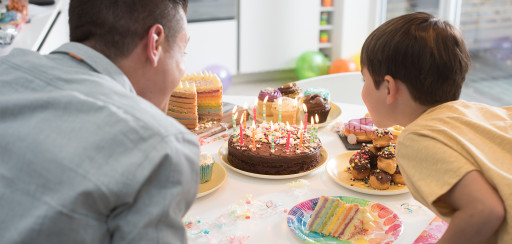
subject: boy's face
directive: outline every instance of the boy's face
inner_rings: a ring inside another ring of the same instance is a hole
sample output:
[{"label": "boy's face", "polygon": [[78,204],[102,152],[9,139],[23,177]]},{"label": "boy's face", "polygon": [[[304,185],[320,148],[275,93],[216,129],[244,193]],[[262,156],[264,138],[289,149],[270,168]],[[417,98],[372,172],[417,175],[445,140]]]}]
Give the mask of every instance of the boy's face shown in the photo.
[{"label": "boy's face", "polygon": [[362,68],[362,74],[364,81],[364,85],[362,91],[362,98],[368,110],[375,125],[380,128],[385,128],[393,126],[395,124],[390,121],[392,114],[389,107],[387,103],[387,87],[384,81],[379,88],[380,89],[376,89],[372,78],[366,68]]}]

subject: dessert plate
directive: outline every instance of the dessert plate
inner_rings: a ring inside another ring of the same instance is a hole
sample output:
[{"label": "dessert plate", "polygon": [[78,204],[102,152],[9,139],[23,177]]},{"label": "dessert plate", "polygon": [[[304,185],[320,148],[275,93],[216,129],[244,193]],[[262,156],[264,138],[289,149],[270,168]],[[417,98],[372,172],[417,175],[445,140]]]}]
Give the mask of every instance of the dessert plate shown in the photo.
[{"label": "dessert plate", "polygon": [[196,198],[198,198],[208,194],[218,189],[225,181],[227,177],[227,173],[225,168],[220,163],[216,162],[213,167],[212,177],[211,180],[205,183],[199,185],[199,189]]},{"label": "dessert plate", "polygon": [[[375,226],[365,238],[358,238],[354,243],[391,243],[397,239],[402,232],[403,228],[402,222],[398,215],[390,209],[382,204],[364,199],[342,196],[333,196],[348,204],[352,204],[356,203],[368,209],[370,214],[375,219],[372,222]],[[310,219],[314,209],[318,202],[319,198],[314,198],[300,203],[291,208],[288,214],[287,223],[289,228],[297,237],[306,242],[311,243],[352,243],[352,241],[341,240],[330,236],[326,236],[315,232],[309,232],[306,227],[307,223]]]},{"label": "dessert plate", "polygon": [[231,165],[228,161],[228,142],[225,142],[219,149],[218,153],[219,157],[224,164],[233,170],[239,173],[243,174],[257,178],[272,179],[285,179],[294,178],[306,175],[311,173],[317,169],[324,165],[327,160],[328,156],[328,154],[325,148],[321,148],[321,161],[319,165],[311,170],[295,174],[283,175],[268,175],[253,173],[238,169]]},{"label": "dessert plate", "polygon": [[[337,105],[334,103],[330,102],[331,110],[325,122],[321,123],[318,124],[318,127],[324,127],[330,124],[335,121],[341,116],[342,112],[341,108]],[[304,114],[302,110],[302,109],[298,112],[296,122],[299,126],[301,121],[304,123]],[[271,120],[272,121],[275,122],[274,123],[278,121],[278,119],[273,117],[274,116],[267,116],[266,120],[269,124]],[[248,110],[249,114],[254,117],[253,112],[253,107],[251,106]],[[262,118],[257,118],[257,122],[263,122]],[[310,125],[310,123],[307,124]]]},{"label": "dessert plate", "polygon": [[326,170],[329,176],[337,183],[351,190],[358,192],[375,195],[393,195],[405,193],[409,192],[408,188],[404,185],[400,186],[396,185],[391,185],[390,189],[384,190],[380,190],[372,188],[360,183],[360,181],[355,181],[351,180],[351,175],[345,170],[349,164],[350,157],[357,151],[347,151],[336,156],[332,158],[327,162],[326,166]]}]

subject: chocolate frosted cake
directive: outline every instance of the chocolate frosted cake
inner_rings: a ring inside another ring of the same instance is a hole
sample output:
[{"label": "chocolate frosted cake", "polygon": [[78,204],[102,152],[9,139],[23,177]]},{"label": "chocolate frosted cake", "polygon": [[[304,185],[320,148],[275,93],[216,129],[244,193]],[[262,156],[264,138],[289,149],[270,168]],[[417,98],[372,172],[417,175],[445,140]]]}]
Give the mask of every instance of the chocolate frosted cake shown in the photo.
[{"label": "chocolate frosted cake", "polygon": [[[273,126],[273,131],[270,124],[262,123],[256,128],[247,128],[241,133],[243,137],[243,145],[240,139],[240,133],[230,136],[228,143],[228,161],[234,167],[244,171],[258,174],[271,175],[286,175],[295,174],[311,170],[321,164],[321,151],[322,145],[319,139],[312,138],[309,129],[306,133],[302,133],[302,144],[300,140],[302,128],[291,126],[287,129],[284,124]],[[272,138],[274,138],[274,150],[272,150]],[[288,144],[288,130],[290,133],[290,139]]]},{"label": "chocolate frosted cake", "polygon": [[319,123],[322,123],[326,121],[331,108],[329,104],[329,101],[321,95],[319,94],[316,94],[312,95],[308,95],[304,97],[303,103],[305,104],[307,108],[308,115],[307,121],[311,123],[311,116],[318,115],[319,119]]}]

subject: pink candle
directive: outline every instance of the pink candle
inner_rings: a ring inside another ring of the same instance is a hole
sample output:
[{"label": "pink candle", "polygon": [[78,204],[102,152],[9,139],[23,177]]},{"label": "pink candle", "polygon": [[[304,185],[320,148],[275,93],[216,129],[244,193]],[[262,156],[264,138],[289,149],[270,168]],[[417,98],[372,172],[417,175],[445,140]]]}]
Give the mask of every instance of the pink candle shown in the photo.
[{"label": "pink candle", "polygon": [[301,104],[303,105],[303,109],[305,114],[304,125],[304,130],[307,130],[307,119],[308,115],[307,112],[307,108],[305,104]]},{"label": "pink candle", "polygon": [[292,132],[288,131],[287,143],[286,147],[286,151],[287,151],[291,150],[289,149],[290,145],[290,141],[291,133]]}]

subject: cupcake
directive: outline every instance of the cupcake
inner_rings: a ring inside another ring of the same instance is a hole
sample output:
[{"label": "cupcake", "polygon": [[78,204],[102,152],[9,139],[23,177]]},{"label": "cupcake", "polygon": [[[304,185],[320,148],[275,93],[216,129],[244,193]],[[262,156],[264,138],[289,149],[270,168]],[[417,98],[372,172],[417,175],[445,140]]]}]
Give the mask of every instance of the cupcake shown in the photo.
[{"label": "cupcake", "polygon": [[283,97],[288,97],[293,99],[299,96],[301,91],[301,90],[294,81],[290,83],[284,84],[284,85],[278,88],[278,89],[281,93]]},{"label": "cupcake", "polygon": [[318,115],[319,119],[318,123],[322,123],[326,121],[329,113],[331,109],[328,99],[327,99],[321,95],[317,94],[313,94],[315,95],[308,95],[304,97],[303,102],[307,108],[308,116],[307,121],[311,123],[311,116],[313,116]]},{"label": "cupcake", "polygon": [[314,95],[316,94],[320,95],[326,99],[330,102],[331,98],[330,97],[330,93],[327,89],[323,88],[309,88],[304,92],[304,96],[310,95]]},{"label": "cupcake", "polygon": [[279,108],[279,100],[281,100],[281,122],[286,124],[287,122],[291,125],[295,125],[296,124],[297,112],[298,110],[297,101],[288,97],[283,97],[274,101],[271,108],[272,112],[273,116],[274,114],[273,121],[274,123],[278,122]]},{"label": "cupcake", "polygon": [[[265,103],[266,109],[266,116],[273,116],[272,112],[271,107],[274,101],[279,98],[283,96],[282,95],[279,90],[271,88],[266,88],[262,90],[261,90],[258,96],[258,103],[257,118],[262,120],[263,116],[263,104]],[[265,100],[266,97],[268,97],[266,101],[266,103]]]},{"label": "cupcake", "polygon": [[209,154],[205,153],[201,153],[200,158],[200,184],[206,183],[206,182],[210,181],[212,177],[213,167],[215,163],[213,159]]}]

